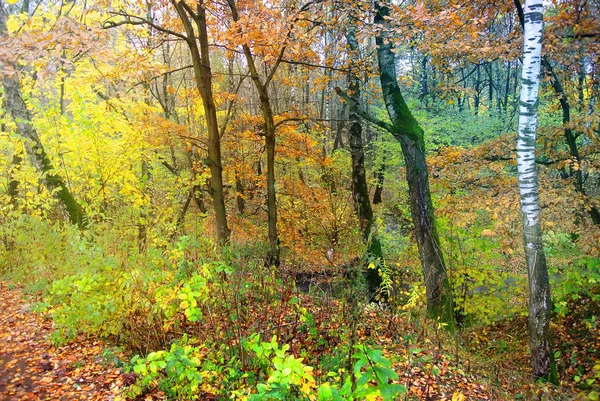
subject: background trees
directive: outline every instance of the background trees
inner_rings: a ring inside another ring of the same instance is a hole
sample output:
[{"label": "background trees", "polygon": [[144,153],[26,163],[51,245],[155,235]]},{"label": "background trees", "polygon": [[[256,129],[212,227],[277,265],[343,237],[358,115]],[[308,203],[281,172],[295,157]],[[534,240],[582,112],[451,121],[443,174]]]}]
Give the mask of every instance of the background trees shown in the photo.
[{"label": "background trees", "polygon": [[[205,332],[225,334],[242,352],[222,351],[250,370],[242,343],[254,331],[282,335],[282,327],[298,327],[296,352],[325,326],[314,325],[291,295],[294,283],[324,295],[324,310],[333,297],[346,305],[367,301],[381,286],[388,297],[390,322],[406,318],[416,325],[425,310],[466,337],[494,327],[522,327],[520,316],[527,313],[525,250],[522,245],[518,185],[523,159],[539,176],[539,206],[545,217],[533,230],[536,254],[528,260],[542,263],[541,252],[546,250],[554,306],[550,306],[546,284],[534,299],[543,300],[544,314],[529,313],[547,326],[547,310],[566,320],[574,298],[595,301],[600,233],[595,229],[598,204],[598,10],[595,2],[563,1],[545,4],[544,54],[539,91],[537,142],[527,144],[528,156],[515,158],[524,148],[515,145],[523,83],[522,24],[526,19],[520,2],[450,1],[363,2],[359,1],[180,1],[66,4],[51,2],[4,4],[6,26],[0,46],[3,80],[0,144],[2,249],[7,271],[19,264],[38,266],[18,250],[33,247],[24,238],[46,238],[65,232],[56,243],[80,244],[102,260],[83,272],[109,288],[118,278],[135,296],[127,300],[138,309],[130,311],[115,300],[121,323],[79,326],[114,334],[126,329],[136,339],[136,324],[158,328],[153,348],[163,347],[193,324],[209,324],[197,315],[204,288],[218,289],[223,304],[212,304],[203,316],[218,311]],[[71,277],[58,286],[82,279],[72,271],[48,268],[38,275],[47,283]],[[350,361],[361,324],[351,324],[355,332],[338,341]],[[62,225],[67,221],[90,226],[83,234]],[[363,276],[351,274],[359,264],[369,285],[358,284]],[[249,312],[251,305],[265,306],[258,318]],[[578,369],[563,357],[563,373]],[[277,299],[285,305],[277,309],[263,305]],[[341,310],[340,320],[363,309]],[[293,309],[297,323],[283,322]],[[64,324],[72,330],[79,325],[65,318]],[[74,311],[79,301],[64,300]],[[147,352],[137,337],[134,348]],[[62,218],[66,203],[70,219]],[[584,362],[591,376],[592,361]]]}]

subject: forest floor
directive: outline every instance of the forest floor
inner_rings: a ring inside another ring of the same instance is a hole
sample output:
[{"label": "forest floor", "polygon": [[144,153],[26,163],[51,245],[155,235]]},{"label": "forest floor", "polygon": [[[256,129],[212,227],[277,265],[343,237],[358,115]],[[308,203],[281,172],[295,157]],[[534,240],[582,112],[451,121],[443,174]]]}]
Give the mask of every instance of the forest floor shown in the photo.
[{"label": "forest floor", "polygon": [[[135,381],[135,376],[117,367],[122,356],[107,343],[82,337],[66,346],[56,347],[51,343],[52,321],[49,316],[34,311],[35,297],[24,293],[21,289],[9,283],[0,281],[0,400],[12,401],[35,400],[122,400],[124,388]],[[378,334],[376,342],[388,353],[403,355],[406,362],[393,364],[400,377],[400,381],[409,390],[404,400],[484,400],[529,399],[552,400],[577,398],[573,392],[569,396],[562,390],[560,394],[549,386],[538,386],[531,383],[526,377],[528,359],[525,353],[521,358],[505,355],[487,366],[480,365],[482,354],[476,359],[470,359],[464,351],[454,350],[446,344],[430,342],[421,332],[419,344],[405,345],[402,338],[386,335],[391,325],[407,323],[382,319],[383,313],[365,312],[370,321],[368,330]],[[148,394],[142,399],[151,400],[164,399],[163,394]],[[487,333],[488,341],[494,341],[492,333]],[[498,331],[511,330],[507,326]]]},{"label": "forest floor", "polygon": [[22,291],[5,282],[0,282],[0,400],[12,401],[33,400],[113,400],[121,391],[127,377],[106,358],[107,345],[101,342],[83,339],[63,347],[54,347],[51,343],[52,321],[46,316],[31,311],[33,299],[24,297]]}]

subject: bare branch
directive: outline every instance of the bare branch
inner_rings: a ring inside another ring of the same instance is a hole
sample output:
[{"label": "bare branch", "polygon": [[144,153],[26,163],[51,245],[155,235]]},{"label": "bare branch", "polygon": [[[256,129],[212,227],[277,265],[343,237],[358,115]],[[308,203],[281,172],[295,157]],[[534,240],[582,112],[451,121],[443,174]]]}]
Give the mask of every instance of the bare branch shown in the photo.
[{"label": "bare branch", "polygon": [[146,25],[151,27],[155,29],[160,32],[177,37],[186,41],[188,41],[188,37],[182,34],[158,25],[144,18],[137,16],[132,15],[122,12],[110,12],[115,16],[123,17],[125,20],[118,21],[106,20],[102,25],[102,29],[108,29],[117,27],[123,25]]},{"label": "bare branch", "polygon": [[356,107],[357,114],[364,119],[384,129],[393,134],[397,132],[397,130],[394,125],[378,119],[368,113],[360,108],[353,99],[352,99],[344,92],[338,87],[336,87],[335,90],[338,95],[347,103],[351,105],[355,105]]}]

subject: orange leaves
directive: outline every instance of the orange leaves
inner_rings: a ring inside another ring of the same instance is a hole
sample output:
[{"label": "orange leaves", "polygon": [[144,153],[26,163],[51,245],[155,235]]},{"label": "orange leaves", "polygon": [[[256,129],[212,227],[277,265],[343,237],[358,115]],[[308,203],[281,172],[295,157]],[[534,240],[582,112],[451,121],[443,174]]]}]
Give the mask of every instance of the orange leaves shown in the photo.
[{"label": "orange leaves", "polygon": [[124,377],[120,369],[116,369],[102,358],[106,345],[101,342],[82,339],[72,344],[62,347],[54,347],[48,342],[52,326],[50,321],[45,317],[30,311],[31,304],[23,304],[20,291],[8,289],[6,283],[0,282],[0,306],[3,312],[0,316],[0,340],[2,344],[0,351],[0,399],[7,400],[72,399],[99,400],[111,399],[122,391]]}]

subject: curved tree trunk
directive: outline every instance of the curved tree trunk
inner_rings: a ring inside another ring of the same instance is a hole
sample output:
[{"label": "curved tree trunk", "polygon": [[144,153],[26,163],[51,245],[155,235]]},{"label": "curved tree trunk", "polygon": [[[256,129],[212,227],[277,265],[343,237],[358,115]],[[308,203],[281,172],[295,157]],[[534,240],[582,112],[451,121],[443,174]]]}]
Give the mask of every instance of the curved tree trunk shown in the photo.
[{"label": "curved tree trunk", "polygon": [[[31,123],[31,116],[23,99],[20,82],[16,72],[12,75],[4,75],[2,81],[4,89],[5,105],[10,112],[17,127],[17,132],[24,140],[25,148],[31,162],[41,175],[41,181],[51,193],[55,193],[68,213],[70,221],[83,229],[87,224],[86,216],[82,207],[75,199],[63,179],[55,170],[53,165],[42,144],[35,128]],[[6,23],[8,15],[4,5],[0,3],[0,35],[7,35]]]},{"label": "curved tree trunk", "polygon": [[[263,117],[265,133],[265,145],[267,160],[267,209],[269,250],[266,259],[266,264],[270,266],[274,266],[278,267],[280,263],[280,254],[279,241],[277,227],[277,211],[275,181],[275,160],[276,128],[274,120],[274,114],[268,90],[271,81],[281,61],[285,47],[281,50],[277,60],[271,69],[266,78],[262,79],[255,63],[254,57],[248,43],[242,45],[243,51],[249,68],[250,76],[259,95],[260,106]],[[234,0],[227,0],[232,13],[232,17],[235,22],[239,21],[239,14]]]},{"label": "curved tree trunk", "polygon": [[[183,24],[186,34],[186,42],[190,50],[197,89],[201,97],[205,114],[208,134],[208,162],[211,173],[210,189],[213,200],[213,207],[215,214],[218,242],[223,245],[229,242],[230,232],[227,222],[227,218],[222,171],[220,135],[212,87],[212,77],[207,28],[206,13],[203,0],[198,0],[196,13],[182,0],[178,1],[171,0]],[[195,22],[198,32],[198,43],[191,21]]]},{"label": "curved tree trunk", "polygon": [[538,97],[541,64],[543,0],[526,0],[524,12],[524,43],[522,77],[520,99],[519,122],[517,141],[517,160],[524,247],[529,279],[529,325],[531,356],[534,378],[551,379],[553,368],[553,357],[550,347],[550,291],[546,260],[543,248],[539,200],[538,178],[535,160],[535,155]]},{"label": "curved tree trunk", "polygon": [[[427,306],[429,317],[438,318],[447,323],[453,328],[455,323],[453,298],[447,275],[435,222],[434,211],[430,193],[424,143],[423,131],[405,103],[398,84],[395,66],[395,55],[392,50],[392,41],[385,28],[376,38],[380,80],[385,104],[393,126],[391,133],[400,142],[406,166],[406,177],[410,195],[410,206],[421,263],[425,281],[427,298]],[[375,23],[384,26],[388,24],[386,19],[389,14],[388,8],[379,2],[375,2]]]}]

